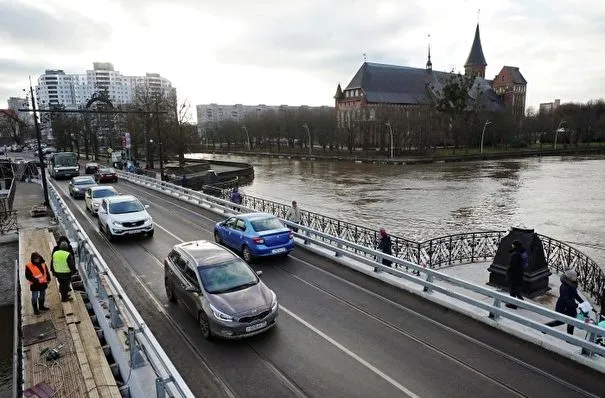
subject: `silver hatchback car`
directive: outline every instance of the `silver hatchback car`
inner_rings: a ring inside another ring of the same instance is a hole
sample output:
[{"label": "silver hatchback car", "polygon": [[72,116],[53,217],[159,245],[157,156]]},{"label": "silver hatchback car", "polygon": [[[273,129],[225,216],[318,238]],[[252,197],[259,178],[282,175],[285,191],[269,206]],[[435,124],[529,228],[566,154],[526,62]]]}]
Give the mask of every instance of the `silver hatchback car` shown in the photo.
[{"label": "silver hatchback car", "polygon": [[256,272],[236,254],[212,242],[201,240],[176,244],[164,261],[166,295],[171,302],[180,301],[197,319],[203,336],[208,339],[214,336],[229,339],[244,338],[264,332],[275,326],[278,313],[278,303],[275,293],[260,280],[261,271]]}]

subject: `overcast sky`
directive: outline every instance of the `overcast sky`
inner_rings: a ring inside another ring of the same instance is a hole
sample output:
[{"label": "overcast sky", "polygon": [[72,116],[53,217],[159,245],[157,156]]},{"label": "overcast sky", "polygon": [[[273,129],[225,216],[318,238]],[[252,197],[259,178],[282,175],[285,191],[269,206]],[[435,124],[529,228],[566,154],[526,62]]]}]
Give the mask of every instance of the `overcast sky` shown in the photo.
[{"label": "overcast sky", "polygon": [[28,74],[34,80],[48,68],[64,69],[68,73],[84,73],[96,61],[112,62],[117,70],[127,75],[143,75],[147,72],[156,72],[171,80],[181,100],[186,98],[192,103],[322,105],[332,105],[337,82],[346,86],[361,64],[365,52],[368,61],[424,68],[426,60],[427,35],[431,35],[433,68],[437,70],[461,70],[470,50],[480,7],[480,24],[483,49],[488,64],[486,77],[493,78],[504,65],[518,66],[528,82],[527,105],[533,106],[559,98],[564,102],[597,99],[605,96],[605,0],[511,0],[487,1],[461,0],[307,0],[303,1],[277,0],[0,0],[0,108],[5,107],[8,96],[19,96],[28,85]]}]

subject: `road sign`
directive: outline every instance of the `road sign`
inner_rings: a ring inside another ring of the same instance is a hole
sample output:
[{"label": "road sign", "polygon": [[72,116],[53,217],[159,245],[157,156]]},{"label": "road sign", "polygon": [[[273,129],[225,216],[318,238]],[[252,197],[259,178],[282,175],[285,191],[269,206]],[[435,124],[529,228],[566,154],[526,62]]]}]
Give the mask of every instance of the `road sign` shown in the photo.
[{"label": "road sign", "polygon": [[111,147],[107,149],[107,151],[110,155],[113,151],[113,150]]}]

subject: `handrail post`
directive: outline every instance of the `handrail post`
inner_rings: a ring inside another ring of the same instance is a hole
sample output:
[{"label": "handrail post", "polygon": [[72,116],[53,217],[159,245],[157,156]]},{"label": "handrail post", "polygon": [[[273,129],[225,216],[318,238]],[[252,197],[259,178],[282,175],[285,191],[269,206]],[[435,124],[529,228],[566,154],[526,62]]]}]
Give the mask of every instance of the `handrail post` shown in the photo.
[{"label": "handrail post", "polygon": [[123,326],[123,322],[120,316],[115,297],[111,294],[108,298],[109,301],[108,304],[110,316],[110,323],[111,325],[114,329],[119,328]]},{"label": "handrail post", "polygon": [[[491,319],[497,320],[500,316],[499,314],[495,313],[490,311],[489,315],[487,316]],[[501,301],[499,298],[495,298],[493,304],[493,306],[497,308],[501,308]]]},{"label": "handrail post", "polygon": [[166,396],[166,384],[172,382],[173,378],[170,376],[165,378],[159,377],[155,379],[156,393],[156,398],[165,398]]},{"label": "handrail post", "polygon": [[130,356],[130,363],[131,369],[135,369],[144,366],[145,362],[140,352],[140,348],[137,343],[136,339],[136,335],[137,331],[132,327],[128,327],[128,341]]}]

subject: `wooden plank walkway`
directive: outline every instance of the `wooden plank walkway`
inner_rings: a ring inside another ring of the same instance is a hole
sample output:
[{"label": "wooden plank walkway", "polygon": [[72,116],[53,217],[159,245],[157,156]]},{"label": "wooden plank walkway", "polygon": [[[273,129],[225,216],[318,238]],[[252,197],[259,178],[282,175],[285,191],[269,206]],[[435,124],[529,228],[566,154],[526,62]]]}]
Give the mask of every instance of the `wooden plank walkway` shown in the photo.
[{"label": "wooden plank walkway", "polygon": [[[72,292],[73,301],[64,303],[61,302],[56,279],[52,280],[46,293],[46,306],[51,309],[38,315],[33,314],[29,284],[25,278],[24,267],[33,251],[40,252],[50,269],[51,251],[55,244],[54,236],[46,228],[40,229],[30,228],[19,230],[19,262],[22,293],[22,312],[24,343],[35,342],[23,346],[24,377],[24,391],[43,382],[57,393],[53,397],[99,397],[120,398],[121,396],[81,295],[77,291]],[[46,360],[46,353],[51,349],[57,349],[61,355],[58,359]]]}]

